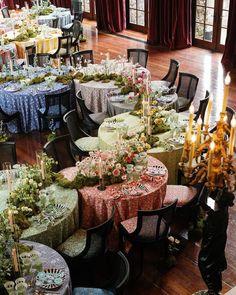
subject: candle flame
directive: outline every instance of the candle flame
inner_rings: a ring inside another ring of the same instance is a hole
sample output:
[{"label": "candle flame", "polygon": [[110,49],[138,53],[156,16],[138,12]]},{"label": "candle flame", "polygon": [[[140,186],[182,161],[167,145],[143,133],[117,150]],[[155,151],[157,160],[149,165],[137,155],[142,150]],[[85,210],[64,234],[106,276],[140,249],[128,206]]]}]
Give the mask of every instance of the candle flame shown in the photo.
[{"label": "candle flame", "polygon": [[202,125],[202,121],[201,116],[200,116],[197,121],[197,123],[198,125]]},{"label": "candle flame", "polygon": [[231,128],[235,128],[236,126],[236,120],[234,116],[233,117],[231,121]]},{"label": "candle flame", "polygon": [[194,133],[191,138],[191,142],[194,143],[196,140],[196,135]]},{"label": "candle flame", "polygon": [[215,142],[213,140],[210,144],[210,149],[212,152],[215,148]]},{"label": "candle flame", "polygon": [[229,85],[231,81],[230,72],[228,72],[225,79],[225,85]]},{"label": "candle flame", "polygon": [[227,115],[225,115],[223,119],[224,122],[227,122]]},{"label": "candle flame", "polygon": [[191,103],[191,105],[189,109],[190,114],[194,114],[194,107]]}]

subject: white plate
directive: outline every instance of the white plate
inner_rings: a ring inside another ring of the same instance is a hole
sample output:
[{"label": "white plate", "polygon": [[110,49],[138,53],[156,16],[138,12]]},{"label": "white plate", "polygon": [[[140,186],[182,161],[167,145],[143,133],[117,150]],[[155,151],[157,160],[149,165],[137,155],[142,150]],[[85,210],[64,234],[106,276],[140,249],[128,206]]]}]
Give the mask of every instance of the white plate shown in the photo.
[{"label": "white plate", "polygon": [[51,268],[53,269],[46,269],[43,271],[38,273],[37,277],[36,278],[36,285],[39,286],[44,289],[48,289],[49,290],[58,288],[63,285],[65,278],[65,272],[61,269]]},{"label": "white plate", "polygon": [[38,91],[43,92],[47,92],[51,90],[52,89],[48,86],[41,86],[37,88]]},{"label": "white plate", "polygon": [[8,85],[10,86],[6,86],[4,89],[5,91],[10,92],[16,92],[20,90],[21,89],[20,85]]}]

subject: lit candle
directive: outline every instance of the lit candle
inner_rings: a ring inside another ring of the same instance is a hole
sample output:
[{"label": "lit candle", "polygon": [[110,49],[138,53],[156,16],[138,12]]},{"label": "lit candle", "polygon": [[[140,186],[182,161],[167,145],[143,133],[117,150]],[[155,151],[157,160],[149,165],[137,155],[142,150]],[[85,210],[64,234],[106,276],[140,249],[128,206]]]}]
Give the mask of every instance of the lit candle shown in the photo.
[{"label": "lit candle", "polygon": [[213,140],[210,144],[209,158],[208,161],[208,172],[207,176],[208,178],[211,174],[212,168],[212,162],[215,146],[215,144]]},{"label": "lit candle", "polygon": [[9,223],[12,234],[14,231],[13,216],[12,211],[13,210],[9,209],[8,214]]},{"label": "lit candle", "polygon": [[233,117],[231,121],[231,129],[230,133],[229,146],[229,155],[233,155],[234,149],[235,137],[236,121],[235,117]]},{"label": "lit candle", "polygon": [[148,102],[144,100],[146,99],[144,97],[143,102],[143,117],[147,116],[147,112]]},{"label": "lit candle", "polygon": [[225,112],[226,110],[227,101],[229,90],[229,85],[231,81],[231,79],[228,71],[226,78],[225,79],[224,95],[222,108],[222,112]]},{"label": "lit candle", "polygon": [[16,248],[13,248],[12,251],[12,257],[14,269],[15,272],[19,272],[19,267],[17,257],[17,253]]},{"label": "lit candle", "polygon": [[189,140],[191,139],[192,129],[194,114],[194,107],[191,103],[191,105],[189,109],[189,115],[188,130],[188,134],[187,139]]},{"label": "lit candle", "polygon": [[45,180],[45,165],[44,160],[41,160],[40,164],[41,170],[42,181],[43,180]]},{"label": "lit candle", "polygon": [[101,171],[103,170],[102,167],[102,160],[100,156],[99,161],[98,165],[99,164],[98,166],[99,170],[98,168],[99,172],[98,170],[99,174],[99,178],[102,179],[103,172]]},{"label": "lit candle", "polygon": [[106,60],[110,60],[110,53],[108,51],[106,54]]},{"label": "lit candle", "polygon": [[58,58],[57,59],[58,69],[60,72],[61,68],[61,61],[60,54]]},{"label": "lit candle", "polygon": [[194,155],[195,149],[196,135],[194,135],[196,134],[192,135],[191,140],[191,147],[189,155],[189,168],[193,167],[192,166],[192,163]]},{"label": "lit candle", "polygon": [[13,71],[13,62],[11,58],[9,61],[9,64],[11,75]]},{"label": "lit candle", "polygon": [[147,133],[150,137],[152,131],[151,120],[151,116],[149,115],[147,119]]},{"label": "lit candle", "polygon": [[207,110],[206,115],[204,121],[204,125],[208,125],[207,126],[209,125],[209,121],[212,108],[213,102],[213,97],[210,97],[207,107]]},{"label": "lit candle", "polygon": [[197,132],[196,147],[198,148],[201,142],[201,133],[202,121],[201,116],[200,116],[197,121]]},{"label": "lit candle", "polygon": [[29,65],[28,55],[26,51],[25,54],[25,64],[27,68]]},{"label": "lit candle", "polygon": [[132,79],[134,85],[135,83],[135,69],[133,67],[132,72]]}]

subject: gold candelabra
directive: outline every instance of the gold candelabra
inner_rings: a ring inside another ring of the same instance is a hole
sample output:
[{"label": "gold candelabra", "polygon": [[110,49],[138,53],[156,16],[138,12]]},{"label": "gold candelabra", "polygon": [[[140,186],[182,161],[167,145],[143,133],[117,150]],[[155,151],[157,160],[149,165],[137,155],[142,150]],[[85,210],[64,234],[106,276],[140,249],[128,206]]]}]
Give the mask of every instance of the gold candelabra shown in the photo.
[{"label": "gold candelabra", "polygon": [[202,120],[197,120],[197,134],[194,133],[192,128],[194,111],[193,106],[190,107],[189,122],[186,132],[183,153],[179,165],[185,177],[189,180],[189,184],[205,183],[206,187],[211,191],[221,188],[221,189],[225,187],[230,191],[234,191],[236,188],[236,168],[233,163],[233,158],[235,138],[236,122],[234,115],[230,124],[227,123],[226,105],[230,80],[229,75],[227,75],[225,82],[224,98],[223,102],[222,111],[220,114],[220,119],[217,121],[215,131],[211,132],[209,129],[209,120],[212,104],[212,100],[209,101],[207,109],[206,118],[203,125],[205,127],[201,130]]}]

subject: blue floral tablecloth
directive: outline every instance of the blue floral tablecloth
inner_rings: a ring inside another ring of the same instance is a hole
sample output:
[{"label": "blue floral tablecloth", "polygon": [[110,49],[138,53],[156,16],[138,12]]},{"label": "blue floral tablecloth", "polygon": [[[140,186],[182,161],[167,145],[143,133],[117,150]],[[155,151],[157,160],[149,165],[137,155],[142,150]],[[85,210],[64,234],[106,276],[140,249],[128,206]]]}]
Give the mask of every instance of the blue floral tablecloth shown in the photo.
[{"label": "blue floral tablecloth", "polygon": [[[48,94],[64,92],[70,88],[70,86],[59,83],[54,83],[50,91],[46,92],[42,92],[39,90],[45,83],[44,81],[43,83],[31,85],[21,90],[14,92],[10,92],[5,90],[5,88],[8,84],[7,83],[0,85],[0,107],[8,114],[15,113],[13,112],[20,111],[21,117],[22,131],[26,133],[30,132],[34,130],[39,130],[39,124],[37,110],[41,108],[45,107],[45,95]],[[14,133],[18,132],[18,130],[15,122],[8,123],[8,128],[10,132]]]}]

